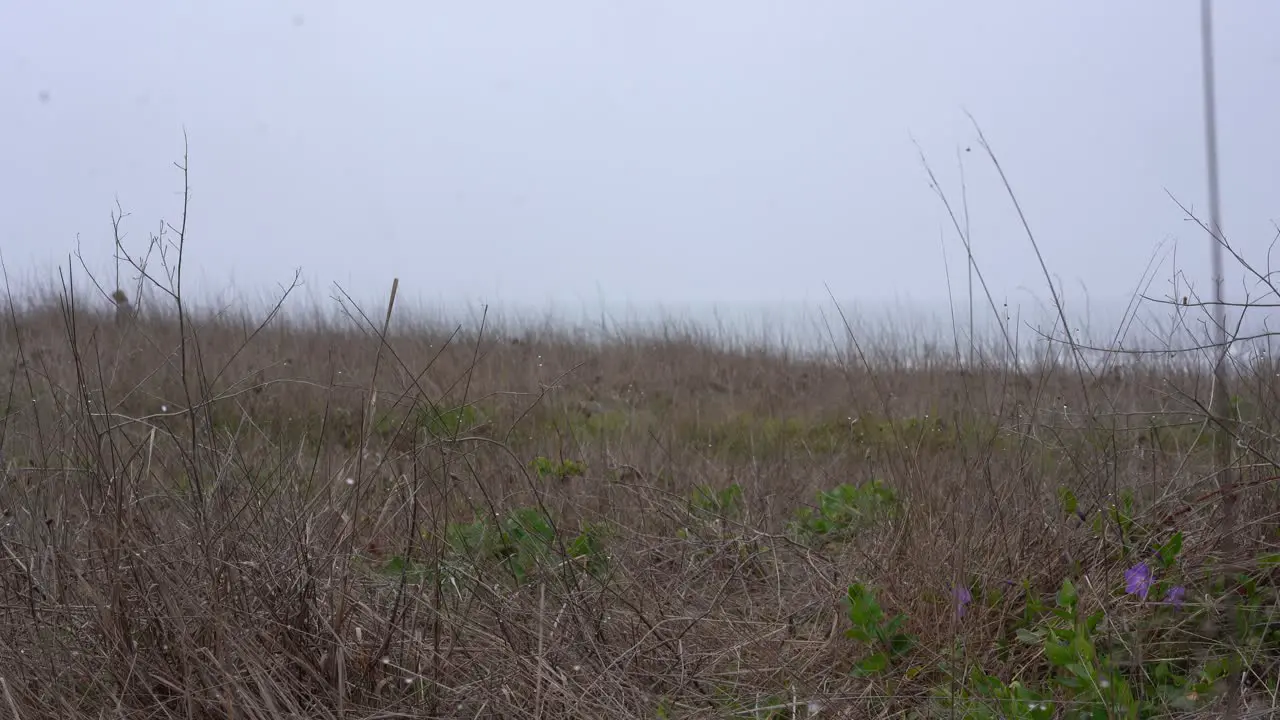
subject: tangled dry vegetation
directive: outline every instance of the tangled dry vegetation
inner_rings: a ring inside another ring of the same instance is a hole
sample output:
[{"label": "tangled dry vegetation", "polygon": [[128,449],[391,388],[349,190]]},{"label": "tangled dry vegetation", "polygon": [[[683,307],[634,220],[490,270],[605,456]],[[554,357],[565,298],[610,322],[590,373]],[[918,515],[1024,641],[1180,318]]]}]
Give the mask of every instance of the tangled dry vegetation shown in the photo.
[{"label": "tangled dry vegetation", "polygon": [[117,324],[107,303],[53,293],[9,306],[0,354],[5,373],[0,474],[0,706],[14,718],[464,718],[943,717],[1169,717],[1220,709],[1225,679],[1242,672],[1246,707],[1270,711],[1280,657],[1274,600],[1277,528],[1275,372],[1259,365],[1240,380],[1236,401],[1240,491],[1232,557],[1224,558],[1206,374],[1183,365],[1129,362],[1095,374],[1051,363],[1020,371],[894,351],[832,362],[749,348],[725,349],[693,328],[589,342],[566,331],[443,326],[397,316],[365,318],[291,320],[232,314],[153,312]]}]

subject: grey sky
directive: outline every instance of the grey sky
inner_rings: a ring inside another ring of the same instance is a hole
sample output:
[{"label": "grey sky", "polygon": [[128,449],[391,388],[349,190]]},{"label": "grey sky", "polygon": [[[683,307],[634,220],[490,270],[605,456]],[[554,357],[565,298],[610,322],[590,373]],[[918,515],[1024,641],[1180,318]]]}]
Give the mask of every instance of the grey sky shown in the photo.
[{"label": "grey sky", "polygon": [[[998,153],[1051,265],[1073,294],[1083,281],[1097,305],[1130,293],[1160,242],[1195,279],[1208,279],[1207,243],[1166,195],[1166,189],[1201,212],[1205,205],[1197,1],[980,2],[715,1],[493,3],[184,1],[7,3],[0,26],[3,160],[0,164],[0,247],[12,273],[47,275],[80,238],[97,263],[110,256],[109,212],[120,198],[134,250],[162,218],[177,219],[183,128],[189,132],[192,169],[191,262],[208,286],[257,293],[302,268],[320,298],[332,280],[373,295],[397,276],[413,295],[517,304],[608,302],[823,302],[826,282],[841,299],[938,305],[945,299],[942,239],[957,283],[964,272],[962,251],[923,175],[913,136],[958,203],[957,149],[964,149],[975,250],[997,297],[1023,304],[1046,287],[1010,204],[963,111],[972,112]],[[1280,2],[1235,0],[1216,4],[1224,214],[1230,240],[1261,263],[1280,212],[1280,44]],[[1169,257],[1154,290],[1163,291],[1174,267]]]}]

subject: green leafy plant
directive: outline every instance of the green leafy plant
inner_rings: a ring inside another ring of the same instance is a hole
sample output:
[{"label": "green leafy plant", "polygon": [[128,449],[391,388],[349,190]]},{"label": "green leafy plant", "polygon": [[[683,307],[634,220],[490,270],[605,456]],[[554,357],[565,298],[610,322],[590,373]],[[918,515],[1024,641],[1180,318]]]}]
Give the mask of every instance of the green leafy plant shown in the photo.
[{"label": "green leafy plant", "polygon": [[699,518],[708,519],[721,517],[736,518],[741,516],[743,508],[742,503],[743,491],[739,484],[735,483],[718,490],[706,485],[700,485],[694,488],[691,494],[689,503],[690,511]]},{"label": "green leafy plant", "polygon": [[790,524],[792,532],[806,539],[820,543],[832,542],[845,539],[854,533],[893,513],[897,506],[897,498],[893,491],[879,479],[859,485],[842,484],[828,491],[822,491],[817,494],[816,508],[799,508]]},{"label": "green leafy plant", "polygon": [[1095,514],[1093,520],[1093,531],[1100,537],[1105,536],[1107,524],[1109,520],[1118,531],[1123,552],[1127,555],[1134,546],[1136,525],[1135,521],[1134,496],[1131,490],[1126,489],[1121,491],[1117,502],[1111,504],[1104,513]]},{"label": "green leafy plant", "polygon": [[887,620],[873,592],[861,584],[855,583],[848,587],[845,599],[847,614],[852,626],[844,632],[846,636],[869,645],[868,653],[855,664],[854,673],[861,676],[877,674],[887,670],[893,661],[911,649],[916,641],[916,637],[902,631],[906,621],[906,615],[898,614]]},{"label": "green leafy plant", "polygon": [[1163,569],[1169,569],[1174,567],[1183,545],[1183,534],[1179,531],[1173,533],[1168,540],[1158,546],[1156,551],[1156,555]]},{"label": "green leafy plant", "polygon": [[[1127,614],[1124,640],[1118,637],[1118,626],[1107,622],[1104,610],[1084,612],[1076,585],[1069,577],[1063,581],[1051,603],[1045,603],[1028,582],[1020,584],[1025,603],[1013,631],[1019,646],[1038,648],[1044,666],[1022,665],[1023,678],[1043,678],[1055,686],[1055,694],[1072,710],[1070,717],[1143,719],[1167,716],[1168,712],[1193,712],[1218,690],[1218,683],[1230,673],[1240,671],[1231,654],[1208,647],[1191,630],[1200,611],[1184,608],[1188,588],[1175,582],[1185,536],[1176,531],[1152,545],[1150,558],[1131,565],[1124,573],[1124,590],[1129,602],[1111,608]],[[999,717],[1047,720],[1054,712],[1050,696],[1031,685],[1005,681],[978,668],[956,673],[943,662],[942,669],[951,682],[936,688],[936,695],[959,717],[985,720]],[[1239,603],[1243,614],[1275,606],[1275,597],[1251,583],[1260,575],[1235,577],[1237,593],[1250,600]],[[1141,649],[1157,645],[1161,651],[1147,658]],[[1238,626],[1244,638],[1254,617]],[[998,656],[1008,661],[1012,649],[1004,646]],[[1193,668],[1193,657],[1209,655]],[[1005,583],[1012,590],[1017,584]]]},{"label": "green leafy plant", "polygon": [[[481,518],[469,523],[453,523],[448,529],[448,547],[455,556],[468,557],[478,564],[492,563],[504,569],[517,585],[529,580],[539,569],[555,559],[557,550],[557,531],[550,518],[538,508],[522,507],[496,518]],[[580,559],[590,572],[602,572],[607,566],[607,556],[603,549],[604,526],[587,524],[577,535],[566,540],[565,549],[569,559]]]},{"label": "green leafy plant", "polygon": [[1058,488],[1058,496],[1063,514],[1069,516],[1075,514],[1078,510],[1078,500],[1074,492],[1066,486],[1063,486]]},{"label": "green leafy plant", "polygon": [[470,405],[465,405],[453,408],[441,408],[437,406],[430,406],[422,407],[418,412],[416,419],[416,425],[424,430],[431,436],[438,439],[448,439],[459,433],[465,432],[480,424],[481,420],[476,409]]},{"label": "green leafy plant", "polygon": [[974,667],[970,672],[967,683],[962,682],[940,686],[935,689],[935,695],[943,699],[944,710],[953,711],[946,714],[964,720],[1050,720],[1054,717],[1055,706],[1049,694],[1035,689],[1017,681],[1006,683],[999,678]]},{"label": "green leafy plant", "polygon": [[566,480],[572,477],[585,475],[586,466],[574,460],[567,459],[558,462],[539,455],[531,463],[531,467],[536,475],[541,478],[555,478],[561,480]]},{"label": "green leafy plant", "polygon": [[1138,718],[1138,704],[1129,682],[1108,660],[1097,651],[1093,638],[1099,624],[1105,617],[1101,610],[1085,616],[1081,614],[1078,607],[1078,592],[1070,579],[1066,579],[1058,593],[1057,605],[1052,614],[1061,621],[1045,628],[1042,637],[1030,632],[1030,637],[1041,640],[1045,657],[1057,671],[1055,682],[1073,694],[1073,708],[1094,718]]},{"label": "green leafy plant", "polygon": [[569,557],[582,561],[587,571],[598,577],[602,576],[608,569],[608,557],[605,547],[605,540],[610,533],[609,529],[606,525],[594,523],[586,523],[579,533],[568,544],[566,549]]}]

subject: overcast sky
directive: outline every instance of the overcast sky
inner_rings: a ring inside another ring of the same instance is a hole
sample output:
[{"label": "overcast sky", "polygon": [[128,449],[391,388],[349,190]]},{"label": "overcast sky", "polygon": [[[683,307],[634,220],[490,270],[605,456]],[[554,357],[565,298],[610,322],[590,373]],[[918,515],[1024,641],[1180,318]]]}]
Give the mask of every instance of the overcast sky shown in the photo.
[{"label": "overcast sky", "polygon": [[[973,113],[1000,158],[1052,270],[1077,299],[1083,284],[1098,307],[1129,295],[1156,253],[1164,262],[1152,291],[1165,293],[1176,268],[1188,272],[1208,291],[1208,243],[1168,194],[1203,213],[1206,203],[1198,1],[915,2],[667,0],[640,2],[164,2],[93,3],[47,0],[5,3],[0,24],[0,194],[0,249],[11,274],[49,278],[79,238],[91,261],[106,267],[111,251],[109,215],[118,199],[127,213],[128,246],[136,252],[162,219],[178,220],[184,129],[189,136],[192,195],[188,262],[202,289],[261,294],[302,268],[314,295],[323,299],[334,281],[372,297],[398,276],[410,296],[533,306],[548,303],[823,303],[826,284],[844,300],[946,307],[944,249],[956,283],[965,277],[963,250],[928,182],[914,140],[955,202],[961,201],[957,152],[965,165],[975,253],[998,300],[1022,306],[1047,297],[1045,282],[1011,204],[964,112]],[[1216,24],[1223,207],[1228,238],[1262,266],[1280,208],[1280,3],[1269,0],[1217,2]],[[1242,293],[1237,271],[1228,292]]]}]

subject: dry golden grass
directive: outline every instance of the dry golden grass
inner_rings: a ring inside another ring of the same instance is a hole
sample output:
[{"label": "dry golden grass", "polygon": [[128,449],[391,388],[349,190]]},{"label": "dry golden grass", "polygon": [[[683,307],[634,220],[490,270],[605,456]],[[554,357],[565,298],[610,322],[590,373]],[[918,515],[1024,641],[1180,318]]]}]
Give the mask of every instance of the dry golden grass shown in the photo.
[{"label": "dry golden grass", "polygon": [[[1037,647],[1012,642],[1032,597],[1049,602],[1070,577],[1087,609],[1105,609],[1112,657],[1136,657],[1135,637],[1147,637],[1149,659],[1171,635],[1141,635],[1150,607],[1124,594],[1123,570],[1176,529],[1186,536],[1177,571],[1191,593],[1172,630],[1191,675],[1217,650],[1233,652],[1211,581],[1219,534],[1206,377],[1190,369],[1132,363],[1085,379],[1071,367],[1044,365],[1032,371],[963,366],[946,357],[811,360],[762,349],[730,353],[693,327],[591,343],[562,331],[444,326],[393,316],[381,342],[382,319],[280,321],[229,314],[153,312],[116,324],[110,305],[53,293],[9,308],[0,350],[6,406],[0,426],[0,705],[15,718],[774,717],[956,717],[935,696],[970,686],[974,671],[1051,690],[1053,673]],[[1239,391],[1248,419],[1236,559],[1244,567],[1276,549],[1274,373],[1256,369]],[[866,678],[850,673],[867,648],[843,633],[852,625],[842,601],[853,583],[867,585],[919,641],[886,671]],[[804,535],[789,524],[819,491],[881,479],[897,500],[839,536]],[[529,539],[508,562],[464,544],[462,527],[514,514],[525,519]],[[1244,654],[1250,703],[1276,689],[1277,643],[1266,634]],[[1127,490],[1135,497],[1126,548],[1109,510]],[[975,601],[957,615],[951,593],[956,584],[974,589]],[[737,485],[723,505],[690,500]],[[1074,513],[1063,508],[1064,488],[1079,499]],[[1138,680],[1147,665],[1123,665]]]}]

